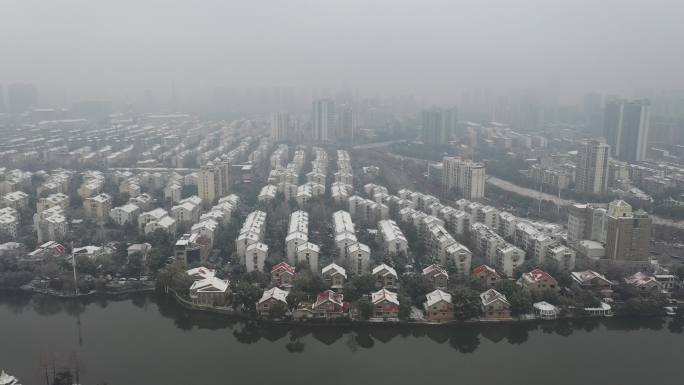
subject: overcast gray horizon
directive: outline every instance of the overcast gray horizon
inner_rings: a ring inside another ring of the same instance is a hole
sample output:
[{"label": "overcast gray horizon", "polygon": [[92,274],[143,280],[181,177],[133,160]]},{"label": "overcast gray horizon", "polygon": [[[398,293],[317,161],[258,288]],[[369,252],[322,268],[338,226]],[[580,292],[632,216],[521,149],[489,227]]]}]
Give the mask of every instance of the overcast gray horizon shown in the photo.
[{"label": "overcast gray horizon", "polygon": [[70,100],[132,97],[150,89],[163,94],[174,84],[180,94],[200,94],[217,87],[251,87],[290,86],[300,88],[350,87],[367,93],[414,94],[429,100],[446,100],[465,88],[507,89],[512,88],[542,88],[557,82],[565,96],[593,90],[612,93],[628,93],[636,89],[666,90],[683,88],[684,26],[680,19],[684,11],[684,1],[583,0],[567,1],[540,0],[508,1],[386,1],[260,0],[246,1],[174,1],[146,0],[88,1],[2,0],[0,19],[1,84],[16,82],[34,82],[42,93],[63,95]]}]

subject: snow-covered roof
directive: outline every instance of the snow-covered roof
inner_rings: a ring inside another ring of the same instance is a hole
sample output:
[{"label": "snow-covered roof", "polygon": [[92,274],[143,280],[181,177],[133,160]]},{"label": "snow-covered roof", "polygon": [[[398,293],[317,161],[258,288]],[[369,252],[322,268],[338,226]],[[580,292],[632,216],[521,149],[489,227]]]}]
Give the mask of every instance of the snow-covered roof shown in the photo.
[{"label": "snow-covered roof", "polygon": [[324,275],[329,274],[339,274],[343,276],[345,278],[347,277],[346,272],[346,270],[342,267],[334,263],[331,263],[323,268],[322,270],[322,274]]},{"label": "snow-covered roof", "polygon": [[442,301],[449,303],[452,303],[452,295],[439,289],[436,289],[426,295],[426,306],[432,306]]},{"label": "snow-covered roof", "polygon": [[494,289],[490,289],[480,294],[480,298],[484,306],[487,306],[495,302],[500,301],[510,306],[510,304],[507,299],[506,296],[499,292]]},{"label": "snow-covered roof", "polygon": [[204,292],[226,292],[229,286],[229,282],[226,280],[222,280],[214,276],[206,278],[193,282],[190,288],[191,291]]},{"label": "snow-covered roof", "polygon": [[277,287],[272,288],[264,291],[262,296],[258,303],[262,303],[265,301],[272,299],[286,303],[286,299],[288,295],[288,292]]},{"label": "snow-covered roof", "polygon": [[375,267],[372,271],[372,275],[374,275],[381,274],[382,276],[391,275],[397,278],[397,274],[395,269],[383,263],[383,264],[380,265]]},{"label": "snow-covered roof", "polygon": [[396,293],[390,291],[384,288],[371,294],[373,304],[377,304],[381,302],[386,301],[399,305],[398,297]]}]

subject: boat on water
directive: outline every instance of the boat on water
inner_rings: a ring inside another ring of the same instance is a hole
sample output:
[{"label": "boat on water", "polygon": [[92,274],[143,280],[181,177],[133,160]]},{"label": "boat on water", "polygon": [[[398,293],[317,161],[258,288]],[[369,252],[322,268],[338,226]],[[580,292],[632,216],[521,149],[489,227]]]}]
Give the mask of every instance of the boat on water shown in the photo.
[{"label": "boat on water", "polygon": [[21,385],[16,377],[12,376],[8,374],[3,370],[1,371],[0,372],[0,385]]}]

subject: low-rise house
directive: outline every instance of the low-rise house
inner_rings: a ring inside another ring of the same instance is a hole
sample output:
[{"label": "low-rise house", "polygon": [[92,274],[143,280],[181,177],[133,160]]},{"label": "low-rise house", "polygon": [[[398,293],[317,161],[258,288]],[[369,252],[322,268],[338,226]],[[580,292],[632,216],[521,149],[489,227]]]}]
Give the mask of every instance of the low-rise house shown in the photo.
[{"label": "low-rise house", "polygon": [[49,258],[60,257],[66,253],[66,248],[61,244],[57,242],[53,241],[49,241],[37,247],[34,251],[27,254],[26,261],[31,262],[42,262]]},{"label": "low-rise house", "polygon": [[348,307],[348,303],[343,302],[343,294],[330,290],[326,290],[318,295],[316,301],[312,306],[312,310],[315,317],[325,319],[331,319],[343,317],[347,315]]},{"label": "low-rise house", "polygon": [[571,277],[573,281],[573,286],[578,289],[584,290],[588,290],[596,292],[605,292],[612,291],[612,282],[601,274],[591,270],[584,271],[571,273]]},{"label": "low-rise house", "polygon": [[497,286],[501,280],[501,276],[497,273],[495,269],[489,266],[483,264],[473,269],[471,276],[472,278],[480,280],[485,286],[492,288]]},{"label": "low-rise house", "polygon": [[681,285],[681,282],[677,276],[672,274],[656,274],[655,277],[659,284],[662,290],[671,291],[677,288]]},{"label": "low-rise house", "polygon": [[199,280],[209,278],[215,276],[215,270],[201,266],[199,267],[193,268],[186,271],[187,274],[193,278],[193,280]]},{"label": "low-rise house", "polygon": [[546,320],[553,319],[557,318],[559,313],[559,309],[555,306],[544,301],[533,303],[533,309],[534,313],[537,318]]},{"label": "low-rise house", "polygon": [[139,243],[135,244],[132,244],[127,247],[127,256],[130,257],[135,254],[139,254],[142,258],[144,262],[148,253],[152,248],[151,244],[147,243]]},{"label": "low-rise house", "polygon": [[[104,255],[111,254],[112,250],[106,247],[90,245],[79,247],[72,249],[72,255],[77,257],[82,256],[88,257],[90,259],[94,259]],[[70,255],[66,259],[71,260]]]},{"label": "low-rise house", "polygon": [[504,320],[511,319],[510,310],[510,304],[505,296],[494,289],[490,289],[480,294],[481,303],[483,318],[487,320]]},{"label": "low-rise house", "polygon": [[373,310],[372,314],[373,318],[386,320],[391,319],[397,319],[399,311],[399,302],[397,294],[384,288],[371,294],[371,301],[373,305]]},{"label": "low-rise house", "polygon": [[337,290],[342,289],[347,279],[346,270],[342,267],[334,263],[332,263],[322,269],[322,275],[324,280],[329,284],[331,288]]},{"label": "low-rise house", "polygon": [[422,274],[428,278],[433,284],[435,288],[444,288],[448,287],[448,282],[449,278],[448,273],[445,269],[435,264],[433,264],[423,269]]},{"label": "low-rise house", "polygon": [[283,306],[286,310],[288,306],[287,301],[288,292],[281,289],[277,287],[272,288],[264,291],[262,296],[256,305],[257,311],[258,314],[263,317],[267,317],[271,315],[270,314],[271,309],[275,306]]},{"label": "low-rise house", "polygon": [[379,288],[383,288],[396,289],[398,285],[398,276],[395,269],[385,264],[382,264],[373,268],[372,273],[376,281],[376,286]]},{"label": "low-rise house", "polygon": [[526,273],[525,273],[518,279],[517,283],[524,288],[528,289],[532,292],[541,292],[548,290],[559,291],[559,287],[557,282],[552,276],[545,272],[540,269],[535,269],[531,271]]},{"label": "low-rise house", "polygon": [[192,302],[196,304],[207,306],[225,306],[227,302],[230,291],[229,280],[223,280],[213,275],[194,281],[189,290],[189,295]]},{"label": "low-rise house", "polygon": [[624,278],[625,283],[633,287],[640,293],[649,293],[657,291],[660,289],[660,285],[654,276],[652,275],[641,272],[638,272],[628,277]]},{"label": "low-rise house", "polygon": [[588,308],[584,308],[584,312],[589,316],[598,317],[612,317],[614,314],[611,305],[601,301],[598,307]]},{"label": "low-rise house", "polygon": [[453,320],[454,316],[454,308],[451,294],[445,292],[439,289],[437,289],[426,295],[426,301],[424,304],[425,319],[432,322],[441,322]]},{"label": "low-rise house", "polygon": [[292,287],[294,283],[294,280],[296,275],[295,268],[286,262],[281,262],[272,267],[271,272],[271,280],[274,285],[281,288],[288,289]]}]

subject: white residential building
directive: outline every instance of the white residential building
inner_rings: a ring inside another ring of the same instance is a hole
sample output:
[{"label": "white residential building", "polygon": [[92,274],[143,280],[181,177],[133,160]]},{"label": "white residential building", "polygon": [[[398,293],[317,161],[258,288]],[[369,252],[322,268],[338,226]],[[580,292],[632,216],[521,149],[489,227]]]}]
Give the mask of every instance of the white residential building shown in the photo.
[{"label": "white residential building", "polygon": [[408,243],[403,233],[394,220],[382,220],[378,222],[378,228],[381,239],[382,240],[383,248],[386,254],[393,255],[398,253],[402,253],[406,254],[408,251]]},{"label": "white residential building", "polygon": [[236,241],[236,247],[238,256],[242,262],[243,265],[246,265],[246,257],[247,249],[250,245],[261,242],[263,238],[265,230],[265,223],[267,215],[265,212],[256,210],[250,213],[245,220]]},{"label": "white residential building", "polygon": [[137,218],[141,211],[139,207],[133,204],[128,203],[122,206],[116,207],[110,210],[109,215],[116,224],[120,226],[124,226],[125,224],[134,222]]},{"label": "white residential building", "polygon": [[296,252],[296,259],[297,263],[306,263],[309,267],[312,272],[317,273],[318,271],[318,262],[319,258],[320,250],[319,246],[310,242],[307,242],[298,246]]},{"label": "white residential building", "polygon": [[245,267],[248,272],[255,271],[255,270],[263,272],[264,270],[264,265],[265,261],[268,256],[268,245],[260,242],[250,244],[245,251]]},{"label": "white residential building", "polygon": [[8,206],[16,209],[20,209],[28,207],[29,201],[29,195],[22,191],[16,191],[6,194],[3,198],[4,204]]},{"label": "white residential building", "polygon": [[0,233],[4,233],[13,239],[17,239],[18,214],[15,208],[9,207],[0,208]]},{"label": "white residential building", "polygon": [[108,194],[102,193],[95,196],[92,196],[84,200],[83,205],[87,216],[93,218],[99,222],[103,222],[107,217],[112,208],[112,197]]}]

